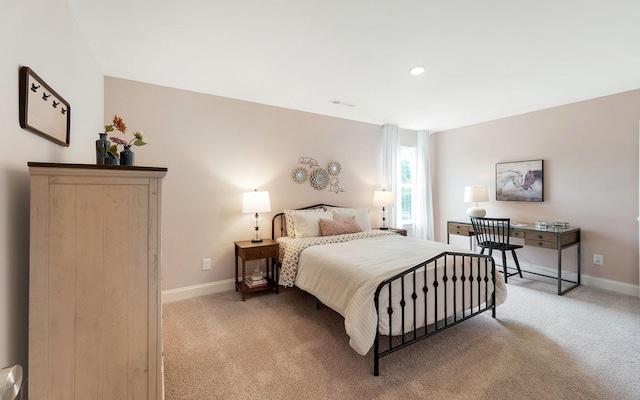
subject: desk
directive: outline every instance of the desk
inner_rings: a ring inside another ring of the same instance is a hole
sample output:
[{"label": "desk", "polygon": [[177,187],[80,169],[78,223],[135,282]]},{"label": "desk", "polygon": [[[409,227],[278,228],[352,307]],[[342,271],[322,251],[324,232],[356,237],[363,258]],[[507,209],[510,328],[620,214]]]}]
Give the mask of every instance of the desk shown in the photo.
[{"label": "desk", "polygon": [[[521,223],[525,226],[511,226],[510,233],[510,237],[519,238],[524,239],[525,246],[531,246],[557,250],[557,276],[551,276],[522,269],[522,272],[524,272],[556,279],[558,287],[558,295],[561,295],[581,284],[581,253],[580,228],[561,228],[535,229],[535,223]],[[570,280],[562,278],[562,251],[574,245],[577,249],[577,281]],[[470,241],[470,248],[472,248],[472,242],[474,234],[472,225],[470,220],[452,220],[447,222],[447,244],[451,235],[468,236]],[[573,284],[566,289],[562,290],[562,282],[567,282]]]}]

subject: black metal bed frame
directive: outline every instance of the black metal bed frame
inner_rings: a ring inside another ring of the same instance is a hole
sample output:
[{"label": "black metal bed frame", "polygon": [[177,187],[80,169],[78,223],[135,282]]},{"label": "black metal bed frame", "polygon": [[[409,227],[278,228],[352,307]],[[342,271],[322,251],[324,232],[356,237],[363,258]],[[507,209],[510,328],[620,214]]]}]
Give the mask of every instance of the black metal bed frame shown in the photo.
[{"label": "black metal bed frame", "polygon": [[[379,362],[381,358],[488,310],[492,310],[492,317],[496,318],[495,289],[495,264],[492,258],[484,255],[449,252],[444,252],[409,269],[381,282],[375,293],[374,300],[378,321],[374,347],[374,375],[379,377]],[[399,307],[401,322],[402,334],[394,336],[380,332],[380,311],[387,312],[390,330],[395,306]],[[425,325],[421,327],[416,326],[418,301],[423,303]],[[394,285],[399,280],[400,290],[400,299],[397,304],[392,304]],[[438,290],[443,292],[444,305],[442,315],[438,315]],[[433,282],[427,282],[427,266],[433,262]],[[388,304],[380,304],[380,296],[383,291],[388,291]],[[430,310],[434,310],[434,323],[427,325],[427,316]],[[413,315],[407,318],[407,302],[412,302]],[[446,300],[451,289],[453,293],[453,304],[449,304]],[[458,313],[458,290],[460,290],[462,311]],[[471,304],[471,309],[465,309],[466,293]],[[434,290],[433,302],[429,302],[429,290]],[[463,269],[460,277],[456,273],[459,266]],[[438,277],[438,270],[442,266],[442,275]],[[452,306],[451,315],[448,311],[448,306]],[[422,286],[418,288],[418,282],[423,282]],[[417,279],[420,273],[423,279]],[[450,279],[453,284],[446,284]],[[488,282],[492,283],[490,291]],[[477,275],[474,277],[474,266]],[[477,300],[474,307],[473,300]]]},{"label": "black metal bed frame", "polygon": [[[379,284],[375,293],[374,300],[378,321],[374,346],[374,375],[379,377],[379,366],[381,358],[395,352],[486,311],[491,310],[493,319],[496,317],[495,290],[496,273],[494,258],[484,255],[468,253],[444,252],[411,268],[383,281]],[[400,310],[401,325],[403,334],[393,335],[380,332],[380,311],[386,312],[388,316],[389,329],[391,329],[394,316],[394,306]],[[285,235],[284,213],[277,213],[272,220],[272,239],[276,240],[276,220],[279,219],[280,237]],[[442,316],[438,314],[438,292],[442,291],[445,301],[451,289],[453,293],[453,304],[444,303]],[[419,301],[423,302],[425,326],[416,326],[416,310]],[[427,266],[433,262],[433,282],[427,282]],[[337,207],[325,204],[311,205],[297,210],[316,209],[326,207]],[[392,303],[396,286],[400,286],[400,299],[396,305]],[[428,326],[427,317],[430,309],[434,310],[435,322]],[[380,296],[383,290],[388,293],[388,304],[380,304]],[[458,313],[458,291],[461,290],[461,299],[462,311]],[[407,318],[406,311],[410,304],[413,311],[411,318]],[[469,296],[468,300],[472,305],[470,309],[463,308],[467,301],[466,292]],[[434,292],[433,301],[429,301],[429,290]],[[459,267],[463,269],[460,277],[456,273]],[[448,312],[448,306],[452,306],[452,312]],[[443,266],[440,277],[438,271]],[[420,288],[418,282],[424,282]],[[477,273],[474,277],[474,266]],[[493,284],[489,290],[489,282]],[[418,279],[420,273],[423,279]],[[453,284],[447,284],[450,279]],[[477,300],[474,307],[473,300]],[[448,271],[453,271],[450,276]]]}]

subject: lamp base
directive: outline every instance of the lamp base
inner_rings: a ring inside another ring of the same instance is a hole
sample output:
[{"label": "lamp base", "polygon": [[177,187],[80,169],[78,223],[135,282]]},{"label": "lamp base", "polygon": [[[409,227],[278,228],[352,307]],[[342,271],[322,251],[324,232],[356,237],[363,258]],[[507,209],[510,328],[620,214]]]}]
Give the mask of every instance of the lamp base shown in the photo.
[{"label": "lamp base", "polygon": [[383,230],[387,230],[390,228],[386,227],[380,227],[378,229]]},{"label": "lamp base", "polygon": [[467,215],[470,217],[484,217],[486,214],[486,210],[482,208],[478,207],[471,207],[467,209]]},{"label": "lamp base", "polygon": [[252,239],[251,242],[257,243],[259,242],[263,242],[263,239]]}]

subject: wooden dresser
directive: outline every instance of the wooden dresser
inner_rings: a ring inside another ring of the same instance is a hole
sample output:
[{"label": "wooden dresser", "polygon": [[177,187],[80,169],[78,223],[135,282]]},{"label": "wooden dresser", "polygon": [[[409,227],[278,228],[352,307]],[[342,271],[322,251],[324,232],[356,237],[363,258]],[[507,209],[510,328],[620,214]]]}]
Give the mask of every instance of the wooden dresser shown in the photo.
[{"label": "wooden dresser", "polygon": [[159,399],[163,397],[161,310],[161,239],[160,228],[161,180],[166,174],[167,168],[103,166],[72,164],[29,163],[31,187],[30,222],[29,357],[28,377],[30,399]]}]

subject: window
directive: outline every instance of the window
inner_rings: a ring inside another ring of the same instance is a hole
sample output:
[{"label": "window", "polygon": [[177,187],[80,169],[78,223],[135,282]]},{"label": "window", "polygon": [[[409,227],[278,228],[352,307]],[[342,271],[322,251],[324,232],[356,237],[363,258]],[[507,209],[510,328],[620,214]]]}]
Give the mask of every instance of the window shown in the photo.
[{"label": "window", "polygon": [[417,149],[413,147],[409,147],[401,146],[401,178],[400,182],[401,202],[401,207],[402,225],[414,224],[415,208],[415,200],[416,186],[415,177],[416,167]]}]

